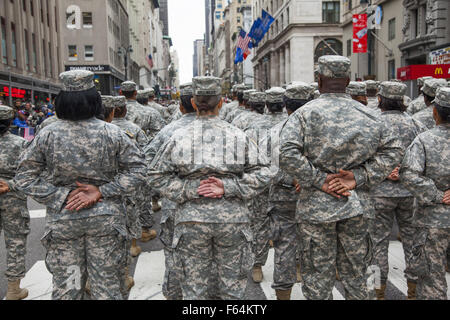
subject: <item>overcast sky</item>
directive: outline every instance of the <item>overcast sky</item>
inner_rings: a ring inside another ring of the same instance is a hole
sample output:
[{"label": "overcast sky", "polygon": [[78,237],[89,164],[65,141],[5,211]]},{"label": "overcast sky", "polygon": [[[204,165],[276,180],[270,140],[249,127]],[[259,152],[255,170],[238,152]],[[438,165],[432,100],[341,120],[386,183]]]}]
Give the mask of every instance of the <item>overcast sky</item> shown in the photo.
[{"label": "overcast sky", "polygon": [[173,43],[173,48],[177,50],[180,64],[180,84],[192,81],[193,65],[193,43],[195,39],[204,39],[205,27],[205,0],[168,0],[169,18],[169,35],[171,36]]}]

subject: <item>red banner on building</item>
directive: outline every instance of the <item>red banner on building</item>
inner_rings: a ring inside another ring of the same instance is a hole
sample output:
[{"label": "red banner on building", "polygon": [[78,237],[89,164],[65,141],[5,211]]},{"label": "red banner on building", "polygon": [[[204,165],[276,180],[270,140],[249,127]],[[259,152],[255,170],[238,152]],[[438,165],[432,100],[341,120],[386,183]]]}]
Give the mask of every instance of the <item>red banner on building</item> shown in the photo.
[{"label": "red banner on building", "polygon": [[353,15],[353,53],[366,53],[367,51],[367,34],[368,30],[367,25],[367,14],[355,14],[357,15]]},{"label": "red banner on building", "polygon": [[403,81],[410,80],[414,80],[426,76],[431,76],[435,78],[442,78],[446,79],[450,78],[450,64],[436,64],[434,65],[412,65],[400,68],[397,69],[397,78]]}]

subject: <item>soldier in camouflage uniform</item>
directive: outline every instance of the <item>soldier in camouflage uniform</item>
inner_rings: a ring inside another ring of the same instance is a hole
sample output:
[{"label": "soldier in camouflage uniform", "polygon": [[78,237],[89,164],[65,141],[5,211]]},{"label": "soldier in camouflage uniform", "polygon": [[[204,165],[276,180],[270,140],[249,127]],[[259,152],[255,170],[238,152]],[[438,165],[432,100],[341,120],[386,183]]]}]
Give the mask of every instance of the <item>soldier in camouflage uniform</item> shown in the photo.
[{"label": "soldier in camouflage uniform", "polygon": [[359,82],[351,81],[347,87],[345,92],[351,96],[353,100],[357,101],[366,106],[368,105],[367,93],[366,84],[363,82]]},{"label": "soldier in camouflage uniform", "polygon": [[425,80],[431,79],[434,77],[423,77],[417,79],[418,94],[419,94],[417,98],[412,101],[409,105],[407,109],[407,113],[411,115],[411,116],[418,112],[423,110],[427,107],[425,103],[424,98],[422,91],[422,89]]},{"label": "soldier in camouflage uniform", "polygon": [[368,275],[366,271],[371,261],[372,249],[367,217],[374,213],[367,210],[368,194],[364,187],[370,187],[383,181],[400,162],[402,150],[392,132],[365,107],[344,93],[350,78],[350,59],[340,56],[321,56],[319,60],[319,86],[321,94],[319,99],[311,101],[288,118],[281,132],[281,141],[280,168],[297,180],[301,187],[296,215],[297,222],[300,222],[301,248],[301,260],[303,284],[303,293],[307,299],[330,299],[336,278],[336,268],[342,281],[347,299],[371,299],[373,292],[367,286]]},{"label": "soldier in camouflage uniform", "polygon": [[[299,251],[299,237],[296,219],[295,220],[296,203],[298,199],[298,195],[296,191],[297,181],[293,178],[285,174],[278,167],[278,173],[269,190],[269,206],[268,210],[271,223],[271,233],[274,245],[274,268],[272,288],[276,291],[277,300],[289,300],[293,286],[297,280],[296,268],[299,273],[299,265],[297,260]],[[283,96],[286,103],[288,113],[291,114],[313,98],[314,92],[314,87],[300,81],[288,86]],[[285,121],[281,121],[273,127],[269,136],[270,140],[268,150],[270,150],[272,159],[272,165],[278,166],[279,146],[279,135]]]},{"label": "soldier in camouflage uniform", "polygon": [[[376,215],[371,228],[371,233],[374,244],[374,259],[372,263],[380,268],[381,282],[381,287],[376,289],[377,298],[380,300],[384,299],[385,292],[389,269],[388,259],[389,239],[395,218],[398,224],[403,246],[405,257],[409,257],[412,251],[413,238],[417,230],[414,224],[414,198],[410,192],[404,188],[398,178],[399,163],[397,168],[393,171],[389,177],[380,184],[370,189],[370,193],[374,203]],[[406,107],[403,103],[405,93],[407,88],[404,84],[386,81],[381,83],[379,96],[381,112],[380,116],[387,126],[395,130],[404,151],[408,148],[417,135],[427,130],[422,124],[405,113]],[[407,259],[406,268],[404,272],[407,280],[408,292],[408,299],[415,299],[417,277],[412,273],[412,268]]]},{"label": "soldier in camouflage uniform", "polygon": [[[57,300],[82,299],[88,273],[91,283],[91,295],[93,299],[118,300],[123,299],[121,292],[119,270],[125,251],[126,228],[123,201],[123,196],[133,194],[145,181],[146,162],[143,154],[121,129],[114,125],[95,119],[103,110],[100,97],[95,89],[93,72],[79,70],[62,73],[60,77],[63,83],[63,89],[56,99],[56,111],[60,120],[43,129],[35,138],[22,155],[14,182],[18,190],[47,206],[46,229],[42,241],[47,251],[46,264],[53,277],[53,289],[52,298]],[[49,174],[45,179],[40,175],[44,170]]]},{"label": "soldier in camouflage uniform", "polygon": [[[169,300],[180,300],[183,298],[181,290],[180,280],[180,276],[174,263],[172,246],[173,238],[175,213],[177,208],[177,203],[169,200],[163,196],[162,201],[161,229],[160,231],[159,238],[164,245],[165,265],[166,266],[163,285],[163,295]],[[144,149],[147,162],[151,163],[160,149],[172,136],[177,130],[183,128],[196,119],[196,112],[192,105],[191,100],[193,96],[192,83],[187,83],[180,86],[180,90],[181,108],[184,114],[180,119],[171,123],[161,130],[152,142]]]},{"label": "soldier in camouflage uniform", "polygon": [[231,91],[232,95],[232,102],[229,103],[223,106],[220,111],[219,115],[222,120],[225,120],[229,112],[230,112],[239,106],[238,95],[237,97],[238,89],[237,91],[238,86],[241,86],[238,84],[233,86]]},{"label": "soldier in camouflage uniform", "polygon": [[434,107],[432,103],[435,97],[437,89],[441,87],[446,87],[448,82],[444,79],[431,79],[425,80],[422,89],[425,104],[427,107],[421,111],[418,112],[413,115],[413,118],[421,122],[429,129],[435,128],[436,124],[433,115],[433,111]]},{"label": "soldier in camouflage uniform", "polygon": [[[144,90],[144,91],[148,96],[148,106],[149,106],[159,112],[164,120],[168,123],[172,115],[167,108],[164,107],[154,101],[155,99],[155,91],[153,88],[149,88]],[[173,111],[173,106],[172,109]]]},{"label": "soldier in camouflage uniform", "polygon": [[244,201],[252,198],[269,185],[271,174],[268,165],[260,165],[254,158],[257,147],[243,132],[218,118],[219,110],[221,106],[221,79],[212,77],[197,77],[193,79],[194,103],[198,115],[197,119],[175,133],[154,158],[149,174],[151,185],[160,191],[162,195],[177,203],[173,244],[175,264],[180,269],[183,298],[189,300],[203,300],[209,298],[208,289],[212,262],[216,263],[219,276],[219,294],[221,299],[243,299],[247,281],[247,274],[252,265],[251,243],[252,236],[249,224],[249,211]]},{"label": "soldier in camouflage uniform", "polygon": [[171,117],[170,116],[166,111],[165,108],[161,107],[161,110],[157,108],[152,104],[149,103],[150,89],[146,89],[144,90],[138,90],[137,92],[136,101],[143,106],[148,109],[152,109],[153,111],[157,111],[163,121],[162,122],[162,127],[163,127],[167,124],[167,120]]},{"label": "soldier in camouflage uniform", "polygon": [[[257,91],[253,89],[247,90],[246,91],[244,87],[239,86],[237,89],[238,90],[238,94],[239,106],[230,112],[228,114],[225,120],[226,121],[230,123],[232,123],[239,115],[245,111],[250,109],[249,103],[250,93],[256,92]],[[242,92],[242,102],[240,98],[240,96],[239,92]]]},{"label": "soldier in camouflage uniform", "polygon": [[248,107],[237,115],[235,117],[231,124],[245,132],[245,131],[249,130],[252,125],[261,121],[264,121],[264,115],[266,104],[266,94],[262,92],[253,92],[249,94],[250,96],[248,102]]},{"label": "soldier in camouflage uniform", "polygon": [[55,115],[51,117],[46,119],[40,124],[36,127],[35,134],[36,135],[38,134],[40,130],[41,130],[47,126],[57,121],[58,119],[59,118]]},{"label": "soldier in camouflage uniform", "polygon": [[15,114],[14,110],[8,106],[0,105],[0,212],[0,233],[3,229],[6,248],[6,262],[7,266],[5,274],[8,281],[8,287],[6,296],[6,300],[20,300],[28,297],[28,290],[20,288],[20,281],[25,275],[25,260],[27,236],[30,230],[29,226],[30,220],[27,208],[26,197],[16,189],[13,180],[17,168],[19,156],[26,147],[27,140],[7,132],[14,118]]},{"label": "soldier in camouflage uniform", "polygon": [[378,105],[379,103],[377,95],[378,93],[380,81],[370,80],[368,80],[364,82],[366,85],[367,99],[368,103],[367,106],[372,109],[377,111],[379,110]]},{"label": "soldier in camouflage uniform", "polygon": [[417,236],[410,259],[418,266],[416,272],[419,277],[416,296],[420,299],[447,300],[447,286],[445,269],[446,261],[446,251],[450,243],[450,177],[449,173],[450,161],[450,88],[442,87],[437,90],[433,112],[436,122],[436,127],[418,135],[407,151],[400,170],[400,177],[403,184],[416,198],[421,207],[425,226]]}]

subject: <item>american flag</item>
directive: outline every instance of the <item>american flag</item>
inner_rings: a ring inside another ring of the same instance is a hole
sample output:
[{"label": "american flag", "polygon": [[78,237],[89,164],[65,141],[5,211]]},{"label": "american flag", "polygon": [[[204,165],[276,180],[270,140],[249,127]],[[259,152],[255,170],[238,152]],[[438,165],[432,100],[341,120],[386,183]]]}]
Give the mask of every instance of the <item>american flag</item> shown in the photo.
[{"label": "american flag", "polygon": [[152,55],[151,54],[147,57],[146,58],[146,59],[151,69],[152,67],[153,69],[154,64],[153,63]]},{"label": "american flag", "polygon": [[249,45],[251,39],[247,33],[243,30],[241,28],[239,38],[237,43],[237,47],[241,49],[244,54],[245,57],[249,55],[250,54]]}]

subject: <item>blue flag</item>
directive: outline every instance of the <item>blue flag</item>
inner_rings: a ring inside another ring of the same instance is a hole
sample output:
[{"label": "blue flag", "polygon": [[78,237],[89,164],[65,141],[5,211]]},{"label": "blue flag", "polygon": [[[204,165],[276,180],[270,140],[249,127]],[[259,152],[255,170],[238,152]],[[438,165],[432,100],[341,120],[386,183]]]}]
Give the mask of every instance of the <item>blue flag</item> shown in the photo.
[{"label": "blue flag", "polygon": [[262,38],[263,35],[262,22],[261,18],[258,18],[254,23],[250,31],[249,36],[251,38],[254,40],[252,44],[252,47],[257,47]]},{"label": "blue flag", "polygon": [[244,58],[243,56],[243,52],[241,48],[237,47],[239,48],[236,48],[236,58],[235,56],[234,64],[238,64],[239,62],[243,62]]},{"label": "blue flag", "polygon": [[274,18],[264,10],[262,10],[262,22],[263,36],[267,33],[271,25],[274,21]]}]

